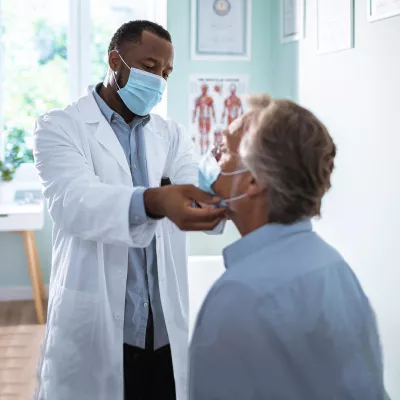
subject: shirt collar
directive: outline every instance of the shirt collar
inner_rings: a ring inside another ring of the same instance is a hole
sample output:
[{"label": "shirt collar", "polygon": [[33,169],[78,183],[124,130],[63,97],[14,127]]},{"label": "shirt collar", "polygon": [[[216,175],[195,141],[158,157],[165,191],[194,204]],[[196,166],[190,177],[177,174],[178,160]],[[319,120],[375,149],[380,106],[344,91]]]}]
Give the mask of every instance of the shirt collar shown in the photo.
[{"label": "shirt collar", "polygon": [[[103,83],[98,83],[93,89],[93,95],[96,102],[100,110],[105,118],[109,124],[111,124],[113,117],[118,117],[123,118],[119,114],[112,110],[108,105],[101,97],[98,93],[102,84]],[[139,124],[138,119],[144,127],[150,120],[150,115],[142,117],[140,116],[136,116],[130,125],[135,128]]]},{"label": "shirt collar", "polygon": [[255,253],[266,245],[271,245],[279,241],[280,238],[303,232],[312,231],[312,224],[310,218],[306,218],[292,225],[274,224],[267,224],[260,228],[243,237],[236,242],[224,249],[223,254],[225,266],[227,269],[251,255]]}]

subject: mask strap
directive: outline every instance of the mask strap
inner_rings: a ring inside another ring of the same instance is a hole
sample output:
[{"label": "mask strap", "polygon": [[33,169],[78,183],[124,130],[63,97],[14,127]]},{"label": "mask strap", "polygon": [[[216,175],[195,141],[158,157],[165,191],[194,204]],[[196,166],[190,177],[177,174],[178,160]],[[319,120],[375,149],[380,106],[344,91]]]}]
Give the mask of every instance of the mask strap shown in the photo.
[{"label": "mask strap", "polygon": [[119,85],[115,76],[115,71],[113,71],[113,75],[112,73],[115,82],[119,90],[121,89]]},{"label": "mask strap", "polygon": [[[114,49],[115,50],[111,50],[117,52],[118,55],[122,61],[127,67],[129,69],[131,69],[124,60],[120,54],[118,50]],[[119,85],[115,76],[115,72],[116,71],[112,70],[113,72],[113,76],[116,84],[119,90],[121,89]]]},{"label": "mask strap", "polygon": [[118,51],[119,50],[115,50],[119,56],[120,58],[127,67],[129,69],[131,69],[128,65],[124,60]]},{"label": "mask strap", "polygon": [[224,176],[232,176],[243,173],[248,171],[247,167],[242,169],[231,172],[225,172],[221,171],[220,174]]},{"label": "mask strap", "polygon": [[239,200],[246,197],[248,195],[245,193],[240,195],[239,195],[232,198],[222,200],[226,203],[229,203],[234,201]]}]

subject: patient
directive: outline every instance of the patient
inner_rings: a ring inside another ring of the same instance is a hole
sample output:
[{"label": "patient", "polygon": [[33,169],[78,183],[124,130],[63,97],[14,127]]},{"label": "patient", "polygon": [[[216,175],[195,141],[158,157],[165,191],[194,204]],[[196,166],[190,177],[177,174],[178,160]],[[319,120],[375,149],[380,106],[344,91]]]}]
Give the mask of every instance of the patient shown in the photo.
[{"label": "patient", "polygon": [[[384,398],[383,377],[380,345],[375,319],[369,301],[352,270],[340,254],[313,231],[311,218],[320,216],[322,198],[330,188],[336,150],[332,139],[324,125],[310,112],[292,102],[263,96],[251,99],[249,112],[231,126],[220,149],[209,153],[200,163],[200,187],[225,199],[230,216],[243,237],[224,251],[225,273],[209,292],[198,318],[191,346],[190,400],[247,400],[275,399],[298,400],[349,399],[375,400]],[[221,153],[219,161],[214,158]]]}]

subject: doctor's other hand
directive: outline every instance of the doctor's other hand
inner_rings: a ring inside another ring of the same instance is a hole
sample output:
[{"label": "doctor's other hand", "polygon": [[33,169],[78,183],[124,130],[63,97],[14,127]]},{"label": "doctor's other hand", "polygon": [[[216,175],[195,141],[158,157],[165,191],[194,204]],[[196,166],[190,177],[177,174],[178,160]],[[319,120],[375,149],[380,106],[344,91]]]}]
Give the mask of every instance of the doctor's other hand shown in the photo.
[{"label": "doctor's other hand", "polygon": [[147,214],[151,217],[156,218],[166,217],[178,226],[179,229],[186,231],[209,231],[214,229],[220,222],[226,218],[224,208],[207,207],[205,208],[193,208],[193,202],[214,205],[218,204],[220,199],[212,196],[209,194],[192,185],[170,185],[158,188],[152,188],[145,191],[144,196],[144,201]]}]

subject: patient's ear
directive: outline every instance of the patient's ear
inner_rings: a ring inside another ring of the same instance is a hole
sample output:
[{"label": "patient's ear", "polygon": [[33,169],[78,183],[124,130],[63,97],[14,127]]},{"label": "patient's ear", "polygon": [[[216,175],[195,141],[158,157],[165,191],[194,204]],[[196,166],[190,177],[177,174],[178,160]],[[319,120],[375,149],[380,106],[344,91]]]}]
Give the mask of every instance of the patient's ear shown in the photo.
[{"label": "patient's ear", "polygon": [[257,196],[266,191],[266,185],[260,185],[256,179],[252,176],[250,175],[248,178],[248,184],[247,191],[246,191],[249,198]]}]

